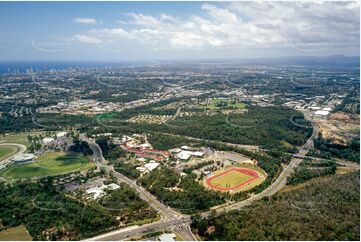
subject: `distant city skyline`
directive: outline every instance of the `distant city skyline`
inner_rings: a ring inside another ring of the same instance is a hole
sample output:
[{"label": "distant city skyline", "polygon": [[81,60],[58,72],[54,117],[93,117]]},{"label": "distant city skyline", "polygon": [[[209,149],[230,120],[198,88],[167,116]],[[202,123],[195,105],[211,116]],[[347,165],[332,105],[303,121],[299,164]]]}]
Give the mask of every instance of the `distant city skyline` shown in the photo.
[{"label": "distant city skyline", "polygon": [[258,2],[0,2],[0,61],[43,60],[69,60],[102,61],[169,59],[265,58],[295,56],[318,56],[339,55],[358,56],[360,51],[360,7],[358,1],[321,2],[304,1],[276,2],[256,1]]}]

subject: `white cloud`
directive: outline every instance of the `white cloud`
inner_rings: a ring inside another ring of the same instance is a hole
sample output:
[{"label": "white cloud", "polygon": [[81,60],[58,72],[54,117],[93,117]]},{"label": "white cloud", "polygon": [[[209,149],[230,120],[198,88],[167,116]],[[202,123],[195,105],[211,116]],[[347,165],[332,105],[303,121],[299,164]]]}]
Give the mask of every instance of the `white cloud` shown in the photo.
[{"label": "white cloud", "polygon": [[99,44],[103,42],[101,39],[87,35],[84,35],[78,34],[74,36],[75,39],[82,43],[91,44]]},{"label": "white cloud", "polygon": [[296,44],[300,45],[325,46],[359,46],[359,4],[355,2],[324,2],[320,3],[310,2],[265,2],[237,2],[217,4],[204,3],[201,8],[204,14],[191,16],[185,19],[163,13],[158,16],[145,15],[141,13],[127,13],[128,21],[119,21],[120,24],[131,24],[130,28],[114,28],[110,29],[104,28],[96,28],[80,34],[75,35],[75,39],[85,43],[98,44],[102,42],[109,44],[114,43],[118,45],[127,44],[143,44],[145,48],[177,50],[188,49],[232,48],[236,49],[257,48],[289,47]]},{"label": "white cloud", "polygon": [[73,18],[73,22],[76,23],[81,24],[94,25],[98,23],[96,19],[92,18],[84,18],[76,17],[78,18]]}]

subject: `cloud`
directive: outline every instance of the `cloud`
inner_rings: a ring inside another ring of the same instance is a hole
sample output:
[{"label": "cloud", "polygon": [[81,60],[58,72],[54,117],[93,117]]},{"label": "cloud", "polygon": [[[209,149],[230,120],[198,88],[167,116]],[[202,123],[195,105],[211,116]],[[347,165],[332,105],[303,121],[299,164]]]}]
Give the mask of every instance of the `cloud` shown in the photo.
[{"label": "cloud", "polygon": [[158,16],[145,15],[141,13],[127,13],[128,20],[117,22],[121,24],[128,24],[128,28],[95,28],[83,33],[76,34],[74,38],[81,42],[92,44],[107,43],[108,47],[113,43],[117,45],[140,44],[148,48],[169,50],[226,48],[231,49],[274,48],[291,48],[295,45],[305,47],[310,46],[317,49],[331,48],[335,45],[339,48],[353,46],[359,47],[360,24],[359,19],[359,2],[265,2],[235,2],[218,4],[204,3],[201,7],[202,14],[194,15],[182,19],[178,16],[174,16],[163,13]]},{"label": "cloud", "polygon": [[75,23],[82,24],[90,25],[94,25],[98,23],[96,19],[92,18],[84,18],[76,17],[78,18],[73,18],[73,22]]},{"label": "cloud", "polygon": [[39,41],[35,38],[34,38],[31,43],[32,47],[37,50],[43,52],[61,52],[68,51],[68,45],[69,43],[64,42],[64,39],[60,39],[53,41],[55,40],[50,41],[46,41],[38,42]]},{"label": "cloud", "polygon": [[75,39],[82,43],[91,44],[99,44],[103,42],[101,39],[87,35],[84,35],[78,34],[74,36]]}]

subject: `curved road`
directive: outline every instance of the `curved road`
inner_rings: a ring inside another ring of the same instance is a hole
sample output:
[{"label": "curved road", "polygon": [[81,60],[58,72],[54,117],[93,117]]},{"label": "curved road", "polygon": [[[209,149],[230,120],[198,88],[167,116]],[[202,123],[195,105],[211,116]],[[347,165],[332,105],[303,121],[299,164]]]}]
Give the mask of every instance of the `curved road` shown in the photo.
[{"label": "curved road", "polygon": [[141,198],[149,203],[153,207],[158,210],[164,219],[169,220],[176,218],[182,217],[182,215],[166,206],[160,202],[151,194],[142,187],[136,184],[136,181],[132,180],[116,171],[112,165],[108,165],[106,161],[103,156],[102,151],[98,144],[95,143],[94,140],[88,138],[83,135],[80,135],[80,138],[88,143],[93,152],[94,160],[99,168],[105,168],[108,172],[112,172],[117,179],[121,182],[125,182],[126,183],[133,188],[139,193]]},{"label": "curved road", "polygon": [[[185,240],[197,240],[190,229],[189,224],[191,223],[190,216],[186,215],[181,215],[177,216],[175,212],[168,207],[168,208],[158,201],[154,196],[150,194],[143,188],[138,186],[135,181],[133,181],[117,172],[115,172],[113,166],[104,165],[102,164],[104,160],[100,151],[93,151],[102,166],[113,171],[116,176],[120,181],[124,181],[134,188],[139,191],[143,199],[146,199],[151,205],[153,204],[166,220],[156,222],[125,230],[114,231],[106,234],[95,237],[90,240],[123,240],[130,237],[139,235],[168,228],[175,228],[177,232],[181,232]],[[201,217],[207,217],[211,212],[215,211],[215,213],[239,209],[249,205],[253,202],[262,199],[262,198],[271,196],[281,189],[286,185],[287,179],[298,165],[302,162],[302,159],[294,157],[272,184],[266,189],[260,193],[240,202],[235,203],[219,207],[208,212],[201,213]],[[313,127],[313,132],[311,136],[303,146],[301,146],[297,155],[301,156],[305,156],[312,147],[314,139],[317,138],[319,131],[317,126],[305,112],[305,117],[310,120]],[[99,145],[91,145],[91,149],[100,149]]]},{"label": "curved road", "polygon": [[[286,185],[287,179],[292,173],[297,166],[301,163],[303,159],[294,157],[290,162],[283,170],[282,172],[275,181],[275,182],[271,184],[268,188],[264,190],[260,193],[256,194],[245,200],[232,204],[224,206],[221,206],[208,212],[202,213],[202,217],[207,217],[212,212],[221,212],[239,209],[249,205],[253,202],[262,199],[262,198],[271,196],[280,190]],[[312,125],[313,129],[312,135],[310,137],[304,145],[300,147],[299,152],[296,154],[299,156],[305,156],[308,152],[314,145],[313,141],[318,137],[319,130],[317,125],[313,122],[307,114],[305,114],[305,117],[310,120]]]}]

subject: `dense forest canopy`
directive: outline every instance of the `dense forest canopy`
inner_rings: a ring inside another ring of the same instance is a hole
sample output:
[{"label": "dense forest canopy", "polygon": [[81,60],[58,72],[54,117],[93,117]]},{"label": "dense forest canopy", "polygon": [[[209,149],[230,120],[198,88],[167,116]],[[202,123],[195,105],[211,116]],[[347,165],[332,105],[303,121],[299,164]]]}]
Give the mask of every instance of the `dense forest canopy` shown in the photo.
[{"label": "dense forest canopy", "polygon": [[241,241],[254,240],[358,240],[360,236],[360,208],[359,206],[360,178],[359,171],[338,176],[333,176],[329,178],[313,180],[304,187],[294,189],[290,191],[278,193],[272,197],[257,202],[250,206],[238,211],[233,211],[216,216],[214,215],[207,219],[202,219],[198,216],[194,216],[192,226],[193,230],[204,240],[223,240],[227,241],[237,240]]}]

